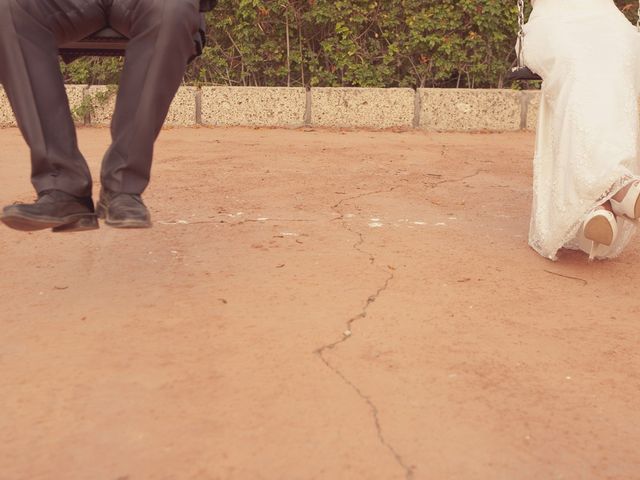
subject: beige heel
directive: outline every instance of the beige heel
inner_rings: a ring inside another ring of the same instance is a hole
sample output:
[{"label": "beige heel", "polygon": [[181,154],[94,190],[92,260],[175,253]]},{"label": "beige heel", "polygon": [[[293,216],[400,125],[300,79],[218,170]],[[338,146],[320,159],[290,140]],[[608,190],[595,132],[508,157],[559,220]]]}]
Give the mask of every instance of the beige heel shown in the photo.
[{"label": "beige heel", "polygon": [[598,249],[602,246],[598,243],[594,241],[592,241],[591,246],[589,253],[589,262],[593,262],[595,259],[597,255]]},{"label": "beige heel", "polygon": [[603,208],[599,208],[594,210],[588,215],[583,224],[580,237],[581,249],[589,254],[589,261],[593,261],[598,256],[605,255],[607,248],[613,244],[618,234],[618,228],[616,219],[613,213]]}]

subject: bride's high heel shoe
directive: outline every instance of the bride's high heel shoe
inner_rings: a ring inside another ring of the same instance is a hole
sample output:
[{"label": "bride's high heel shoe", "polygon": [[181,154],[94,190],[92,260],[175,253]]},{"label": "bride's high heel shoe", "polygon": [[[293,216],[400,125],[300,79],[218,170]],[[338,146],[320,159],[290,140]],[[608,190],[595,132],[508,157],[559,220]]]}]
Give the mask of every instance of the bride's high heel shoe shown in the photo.
[{"label": "bride's high heel shoe", "polygon": [[589,260],[592,261],[598,256],[606,255],[609,248],[615,240],[618,234],[618,227],[615,215],[611,212],[603,208],[597,208],[590,213],[585,220],[579,236],[581,249],[589,254]]},{"label": "bride's high heel shoe", "polygon": [[640,181],[635,181],[628,190],[623,200],[619,202],[612,198],[610,201],[611,203],[612,209],[616,215],[623,216],[632,221],[638,223],[638,219],[640,219]]}]

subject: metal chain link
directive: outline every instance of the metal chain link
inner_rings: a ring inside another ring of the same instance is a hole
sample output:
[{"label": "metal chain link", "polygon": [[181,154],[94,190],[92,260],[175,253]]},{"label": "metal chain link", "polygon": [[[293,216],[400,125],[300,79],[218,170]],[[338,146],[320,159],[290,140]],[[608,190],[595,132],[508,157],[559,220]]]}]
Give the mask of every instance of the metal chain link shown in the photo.
[{"label": "metal chain link", "polygon": [[[517,61],[518,67],[523,67],[523,44],[525,35],[524,31],[525,19],[525,0],[517,0],[518,10],[518,25],[519,29],[518,34],[518,57]],[[640,18],[639,16],[638,27],[640,31]],[[639,13],[640,11],[640,3],[639,5]]]},{"label": "metal chain link", "polygon": [[637,20],[636,25],[639,32],[640,32],[640,0],[638,4]]}]

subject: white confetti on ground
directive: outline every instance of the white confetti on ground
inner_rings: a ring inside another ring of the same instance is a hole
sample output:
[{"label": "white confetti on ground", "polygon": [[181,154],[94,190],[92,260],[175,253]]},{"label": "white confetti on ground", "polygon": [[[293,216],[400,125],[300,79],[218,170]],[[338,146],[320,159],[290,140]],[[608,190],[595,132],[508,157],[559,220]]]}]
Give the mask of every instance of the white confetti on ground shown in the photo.
[{"label": "white confetti on ground", "polygon": [[371,228],[379,228],[383,227],[383,224],[378,222],[373,222],[368,224],[368,226]]}]

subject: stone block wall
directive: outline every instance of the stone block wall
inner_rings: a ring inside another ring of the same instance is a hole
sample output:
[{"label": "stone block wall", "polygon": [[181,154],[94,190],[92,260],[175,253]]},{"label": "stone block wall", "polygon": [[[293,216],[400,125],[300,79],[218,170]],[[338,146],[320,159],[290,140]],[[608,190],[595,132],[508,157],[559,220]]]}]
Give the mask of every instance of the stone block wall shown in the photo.
[{"label": "stone block wall", "polygon": [[[535,129],[540,99],[540,91],[444,89],[315,88],[311,89],[278,87],[181,87],[169,110],[166,126],[227,126],[288,127],[315,126],[319,127],[384,129],[389,128],[415,128],[438,131],[507,131]],[[77,122],[100,127],[110,124],[115,103],[115,87],[72,85],[66,88]],[[15,120],[4,91],[0,87],[0,126],[15,126]]]}]

